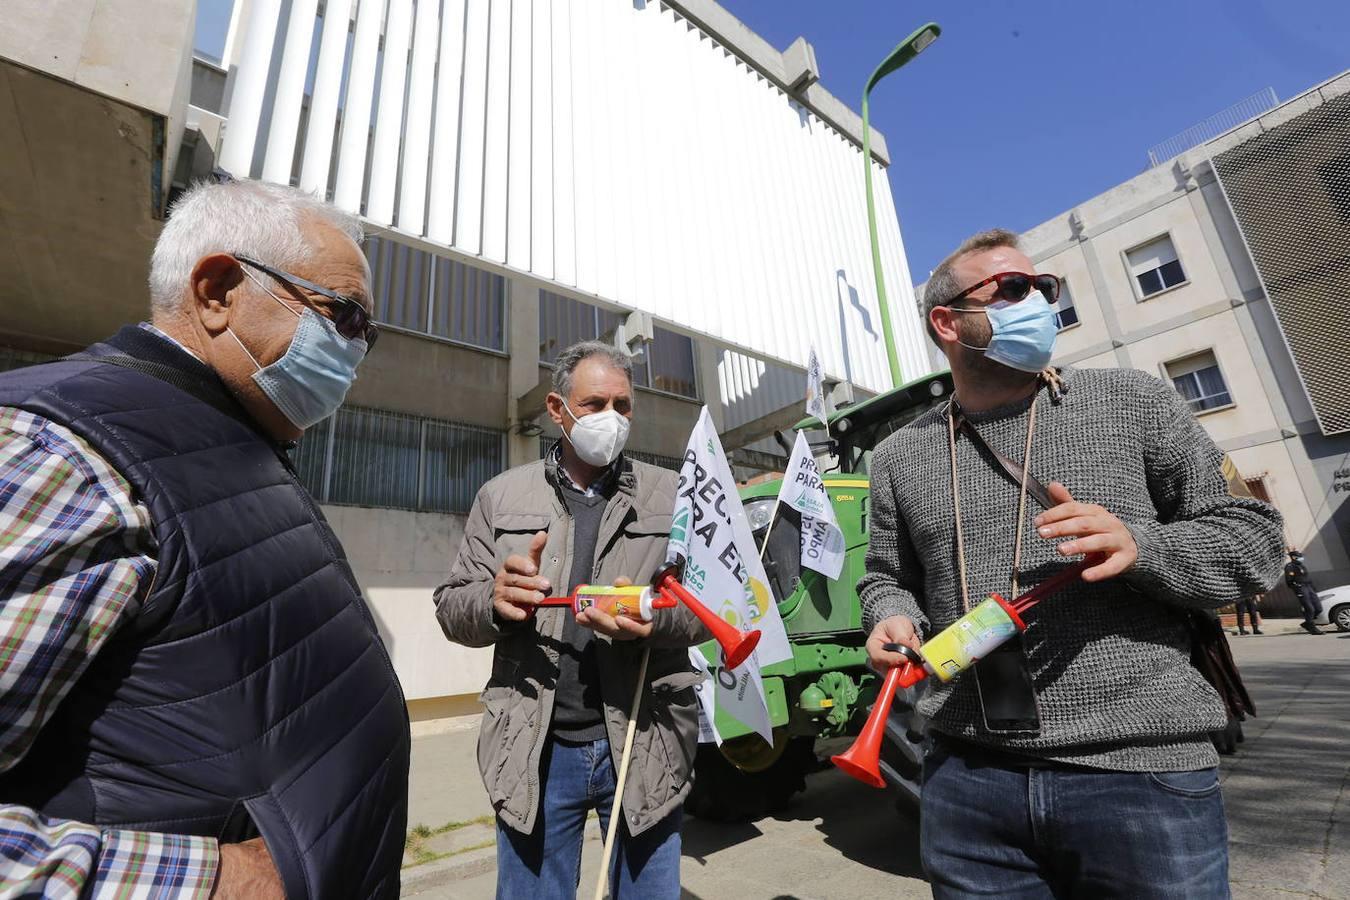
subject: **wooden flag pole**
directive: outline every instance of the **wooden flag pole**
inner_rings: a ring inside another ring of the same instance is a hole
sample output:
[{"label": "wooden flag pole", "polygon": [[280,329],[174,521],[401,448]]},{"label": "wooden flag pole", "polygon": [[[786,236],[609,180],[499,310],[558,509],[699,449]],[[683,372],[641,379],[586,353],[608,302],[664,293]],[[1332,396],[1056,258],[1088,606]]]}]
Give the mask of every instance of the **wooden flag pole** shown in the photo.
[{"label": "wooden flag pole", "polygon": [[780,497],[776,496],[771,512],[771,516],[766,531],[764,539],[761,544],[759,550],[759,556],[761,563],[763,562],[768,542],[769,542],[781,502]]},{"label": "wooden flag pole", "polygon": [[606,891],[609,868],[614,849],[618,825],[623,814],[622,803],[635,735],[637,721],[645,688],[646,675],[650,652],[650,647],[644,647],[633,701],[627,727],[616,784],[615,795],[611,811],[594,900],[603,900]]}]

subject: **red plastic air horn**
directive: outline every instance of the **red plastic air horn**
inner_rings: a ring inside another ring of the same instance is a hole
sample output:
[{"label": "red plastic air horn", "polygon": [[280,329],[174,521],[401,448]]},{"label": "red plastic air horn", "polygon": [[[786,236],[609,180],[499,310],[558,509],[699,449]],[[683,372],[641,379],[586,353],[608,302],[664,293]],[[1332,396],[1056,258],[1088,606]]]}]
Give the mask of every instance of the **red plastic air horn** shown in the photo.
[{"label": "red plastic air horn", "polygon": [[[850,776],[875,788],[886,787],[879,765],[882,739],[895,695],[900,688],[909,687],[928,677],[930,673],[927,660],[917,652],[907,647],[899,647],[897,651],[905,655],[906,661],[891,668],[887,673],[873,708],[859,736],[847,751],[831,758],[832,763]],[[1104,557],[1093,555],[1063,570],[1009,603],[996,593],[990,596],[1006,612],[1018,631],[1026,629],[1019,617],[1041,600],[1077,580],[1085,569],[1100,563]],[[933,638],[935,644],[940,636]]]},{"label": "red plastic air horn", "polygon": [[709,630],[722,649],[727,670],[735,670],[752,654],[760,639],[762,633],[757,629],[744,633],[708,609],[687,589],[675,577],[676,571],[674,567],[668,567],[659,572],[653,586],[664,596],[673,596],[685,605]]}]

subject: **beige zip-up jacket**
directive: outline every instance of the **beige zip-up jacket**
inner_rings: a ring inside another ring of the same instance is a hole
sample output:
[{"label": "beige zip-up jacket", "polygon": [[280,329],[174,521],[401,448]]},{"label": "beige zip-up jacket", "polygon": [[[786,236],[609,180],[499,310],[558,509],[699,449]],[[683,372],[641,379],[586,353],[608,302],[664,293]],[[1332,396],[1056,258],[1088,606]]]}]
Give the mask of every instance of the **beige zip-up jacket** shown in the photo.
[{"label": "beige zip-up jacket", "polygon": [[[561,641],[567,609],[547,608],[523,623],[501,623],[493,614],[494,577],[510,554],[526,555],[534,533],[548,531],[540,572],[558,589],[566,585],[572,568],[573,541],[570,517],[560,494],[560,473],[551,458],[503,472],[480,489],[468,518],[461,548],[447,579],[435,592],[436,614],[448,639],[472,647],[495,645],[492,672],[481,698],[484,708],[478,748],[479,767],[492,805],[506,825],[526,834],[533,830],[540,802],[540,764],[551,721]],[[687,648],[710,638],[705,628],[683,606],[657,612],[652,636],[645,641],[613,641],[597,633],[595,642],[606,726],[617,772],[644,643],[652,651],[622,807],[631,834],[638,835],[681,805],[687,793],[699,731],[694,685],[700,680],[689,662]],[[640,584],[649,582],[664,562],[677,482],[673,472],[622,457],[598,535],[592,583],[611,583],[622,576]]]}]

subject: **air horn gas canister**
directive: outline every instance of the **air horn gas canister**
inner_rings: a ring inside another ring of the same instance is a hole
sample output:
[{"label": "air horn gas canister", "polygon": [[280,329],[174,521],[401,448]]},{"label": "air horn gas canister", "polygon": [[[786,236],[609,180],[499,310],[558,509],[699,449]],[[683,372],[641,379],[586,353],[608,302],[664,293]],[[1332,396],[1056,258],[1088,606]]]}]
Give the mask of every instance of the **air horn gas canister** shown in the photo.
[{"label": "air horn gas canister", "polygon": [[901,653],[907,661],[888,670],[872,711],[859,736],[845,753],[832,757],[832,762],[847,774],[874,787],[885,787],[879,764],[881,744],[887,720],[897,691],[915,684],[932,675],[947,683],[986,656],[994,649],[1026,628],[1022,615],[1037,603],[1079,578],[1085,569],[1101,562],[1101,557],[1093,556],[1068,567],[1010,602],[995,593],[923,645],[919,651],[897,645],[888,645],[886,649]]},{"label": "air horn gas canister", "polygon": [[544,598],[538,605],[546,607],[570,607],[576,615],[588,609],[594,608],[613,617],[624,617],[643,622],[652,621],[654,610],[678,607],[678,600],[656,592],[653,588],[635,585],[629,586],[597,585],[584,584],[577,587],[570,596]]},{"label": "air horn gas canister", "polygon": [[549,607],[570,607],[577,614],[589,608],[595,608],[612,616],[623,616],[643,622],[651,620],[655,610],[675,607],[682,603],[707,627],[722,649],[726,668],[730,670],[737,668],[752,654],[762,634],[759,630],[741,631],[711,611],[677,580],[674,567],[668,567],[659,572],[652,586],[638,586],[580,585],[568,596],[546,597],[536,606]]}]

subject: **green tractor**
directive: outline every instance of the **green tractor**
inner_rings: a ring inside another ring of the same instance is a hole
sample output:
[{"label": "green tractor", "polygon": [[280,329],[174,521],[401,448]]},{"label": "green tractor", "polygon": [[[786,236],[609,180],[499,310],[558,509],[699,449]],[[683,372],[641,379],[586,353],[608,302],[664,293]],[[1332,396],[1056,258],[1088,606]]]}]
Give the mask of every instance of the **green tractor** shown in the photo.
[{"label": "green tractor", "polygon": [[[781,809],[805,784],[805,775],[820,768],[818,742],[845,743],[859,732],[876,695],[881,680],[867,667],[861,609],[855,587],[863,572],[869,537],[869,466],[874,446],[950,394],[953,388],[949,372],[925,377],[835,412],[828,424],[839,466],[823,476],[848,548],[840,578],[834,581],[800,564],[800,517],[786,507],[771,515],[782,478],[743,488],[741,495],[757,544],[762,544],[773,520],[764,559],[765,569],[794,653],[792,659],[763,668],[764,690],[775,738],[773,746],[719,710],[717,728],[724,740],[720,747],[711,743],[699,745],[693,789],[685,807],[691,814],[718,821],[746,820]],[[881,770],[904,804],[917,804],[922,735],[911,695],[897,697],[884,744]],[[804,419],[794,429],[820,428],[817,419]],[[709,661],[716,660],[716,646],[710,642],[702,648]]]}]

